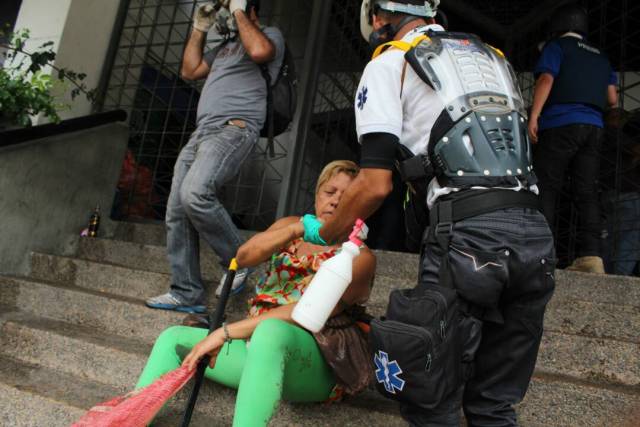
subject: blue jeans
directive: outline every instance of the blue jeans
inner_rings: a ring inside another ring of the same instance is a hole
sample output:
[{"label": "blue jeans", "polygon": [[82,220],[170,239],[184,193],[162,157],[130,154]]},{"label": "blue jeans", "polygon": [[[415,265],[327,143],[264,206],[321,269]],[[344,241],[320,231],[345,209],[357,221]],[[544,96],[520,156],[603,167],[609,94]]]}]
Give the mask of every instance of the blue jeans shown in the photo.
[{"label": "blue jeans", "polygon": [[172,274],[171,293],[187,305],[204,304],[205,298],[200,268],[200,258],[199,237],[203,238],[213,249],[220,258],[221,263],[225,269],[243,242],[230,216],[218,198],[222,186],[234,176],[253,149],[259,136],[252,130],[231,125],[199,127],[191,136],[189,141],[182,150],[176,161],[170,194],[168,200],[166,215],[168,257]]},{"label": "blue jeans", "polygon": [[633,275],[637,265],[640,261],[640,193],[636,192],[619,193],[616,199],[615,194],[605,194],[604,203],[607,220],[608,241],[606,251],[609,272],[618,275]]}]

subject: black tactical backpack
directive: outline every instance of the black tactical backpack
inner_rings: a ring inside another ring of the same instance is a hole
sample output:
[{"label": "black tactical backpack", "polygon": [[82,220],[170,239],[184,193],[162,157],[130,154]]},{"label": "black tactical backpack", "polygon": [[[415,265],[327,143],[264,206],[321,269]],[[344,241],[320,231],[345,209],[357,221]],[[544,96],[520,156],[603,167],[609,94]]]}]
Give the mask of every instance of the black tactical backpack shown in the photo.
[{"label": "black tactical backpack", "polygon": [[269,139],[268,149],[271,157],[274,157],[273,140],[274,137],[287,131],[289,126],[293,119],[295,113],[297,101],[297,77],[295,71],[295,63],[292,54],[286,44],[283,60],[277,76],[275,82],[272,83],[267,64],[260,65],[262,75],[267,84],[267,118],[259,136]]}]

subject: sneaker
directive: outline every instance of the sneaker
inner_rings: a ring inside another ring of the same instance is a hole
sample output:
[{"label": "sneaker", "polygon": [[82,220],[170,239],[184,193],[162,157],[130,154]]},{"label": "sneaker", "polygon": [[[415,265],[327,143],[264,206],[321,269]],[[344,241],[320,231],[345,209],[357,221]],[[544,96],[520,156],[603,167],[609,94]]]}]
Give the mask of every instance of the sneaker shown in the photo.
[{"label": "sneaker", "polygon": [[145,303],[148,307],[156,309],[173,310],[188,313],[205,313],[207,308],[203,305],[189,305],[184,303],[169,292],[167,293],[147,299]]},{"label": "sneaker", "polygon": [[605,274],[602,257],[594,256],[577,257],[570,266],[566,268],[566,270],[573,271],[577,271],[590,273]]},{"label": "sneaker", "polygon": [[[246,279],[249,273],[248,269],[245,268],[237,271],[234,278],[230,294],[235,295],[239,293],[243,290],[245,285]],[[220,297],[222,290],[226,277],[226,272],[220,280],[219,286],[217,288],[215,294],[218,297]]]}]

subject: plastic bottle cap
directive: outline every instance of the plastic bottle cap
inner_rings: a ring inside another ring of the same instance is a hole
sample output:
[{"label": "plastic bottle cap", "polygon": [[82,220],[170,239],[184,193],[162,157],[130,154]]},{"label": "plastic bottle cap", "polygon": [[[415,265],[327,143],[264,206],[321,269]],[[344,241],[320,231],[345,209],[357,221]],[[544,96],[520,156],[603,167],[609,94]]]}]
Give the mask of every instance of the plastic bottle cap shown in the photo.
[{"label": "plastic bottle cap", "polygon": [[361,241],[366,239],[368,234],[368,228],[362,219],[357,219],[351,234],[349,236],[349,240],[358,246],[360,246],[364,243]]}]

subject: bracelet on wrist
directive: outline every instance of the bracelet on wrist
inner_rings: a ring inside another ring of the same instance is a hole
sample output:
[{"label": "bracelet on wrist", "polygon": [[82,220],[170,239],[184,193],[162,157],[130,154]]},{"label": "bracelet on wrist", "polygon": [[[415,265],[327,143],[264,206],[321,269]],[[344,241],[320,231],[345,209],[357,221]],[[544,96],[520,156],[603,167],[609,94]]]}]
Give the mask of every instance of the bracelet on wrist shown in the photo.
[{"label": "bracelet on wrist", "polygon": [[232,340],[229,333],[226,322],[223,322],[222,327],[224,335],[224,340],[226,343],[230,343]]}]

